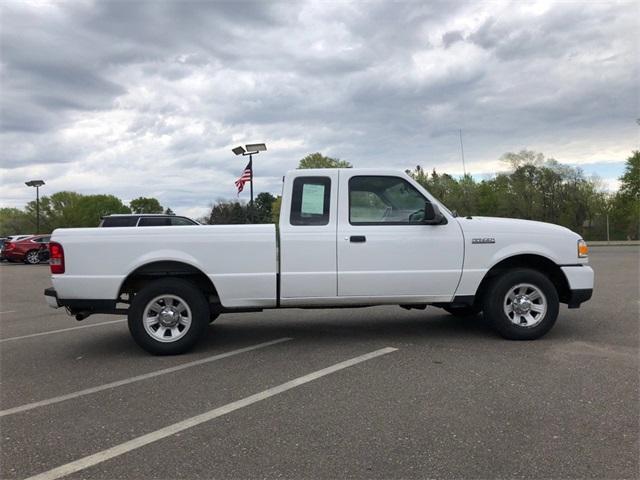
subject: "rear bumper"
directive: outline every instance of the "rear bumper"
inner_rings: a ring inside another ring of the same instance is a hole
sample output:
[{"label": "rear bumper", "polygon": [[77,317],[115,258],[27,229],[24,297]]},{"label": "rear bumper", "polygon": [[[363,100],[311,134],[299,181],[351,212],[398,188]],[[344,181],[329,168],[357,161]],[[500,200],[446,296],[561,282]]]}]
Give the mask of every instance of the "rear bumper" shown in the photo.
[{"label": "rear bumper", "polygon": [[45,299],[49,307],[54,308],[58,308],[61,306],[58,301],[57,294],[56,290],[54,288],[50,287],[44,290]]},{"label": "rear bumper", "polygon": [[81,312],[88,314],[100,313],[109,314],[126,312],[126,310],[116,308],[116,301],[100,299],[63,299],[59,298],[56,289],[52,287],[50,287],[44,290],[44,293],[47,304],[52,308],[66,307],[73,314]]}]

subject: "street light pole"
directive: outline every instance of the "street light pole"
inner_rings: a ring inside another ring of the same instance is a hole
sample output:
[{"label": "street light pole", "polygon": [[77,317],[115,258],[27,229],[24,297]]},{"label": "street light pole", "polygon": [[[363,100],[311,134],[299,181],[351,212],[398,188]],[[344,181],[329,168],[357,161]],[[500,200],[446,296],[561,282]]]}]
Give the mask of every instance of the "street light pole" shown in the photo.
[{"label": "street light pole", "polygon": [[36,206],[37,212],[37,219],[36,234],[39,234],[40,219],[39,204],[39,186],[36,186],[36,190],[37,196],[36,200],[37,200]]},{"label": "street light pole", "polygon": [[249,154],[250,159],[250,163],[249,161],[250,167],[250,219],[252,223],[255,221],[254,208],[254,201],[253,196],[254,198],[253,185],[253,170],[252,157],[252,153]]},{"label": "street light pole", "polygon": [[256,219],[254,217],[253,180],[253,169],[252,156],[261,152],[267,150],[266,144],[248,144],[244,146],[246,147],[239,146],[232,149],[232,152],[236,155],[249,156],[250,184],[250,196],[249,211],[250,219],[252,222]]},{"label": "street light pole", "polygon": [[39,234],[40,221],[39,200],[39,187],[45,185],[45,182],[42,180],[31,180],[24,183],[28,186],[36,188],[36,216],[37,214],[36,223],[36,234]]}]

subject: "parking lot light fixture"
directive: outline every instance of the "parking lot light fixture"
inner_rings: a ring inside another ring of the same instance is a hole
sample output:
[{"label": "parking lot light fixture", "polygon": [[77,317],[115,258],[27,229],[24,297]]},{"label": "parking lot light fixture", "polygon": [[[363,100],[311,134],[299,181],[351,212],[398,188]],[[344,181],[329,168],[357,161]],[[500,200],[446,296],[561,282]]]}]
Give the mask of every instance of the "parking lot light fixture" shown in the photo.
[{"label": "parking lot light fixture", "polygon": [[39,206],[39,188],[46,183],[42,180],[31,180],[24,183],[28,186],[36,188],[36,205],[37,217],[36,234],[39,234],[40,219]]},{"label": "parking lot light fixture", "polygon": [[267,149],[265,144],[263,143],[259,143],[261,144],[247,144],[245,147],[248,152],[257,153],[261,151],[266,151]]}]

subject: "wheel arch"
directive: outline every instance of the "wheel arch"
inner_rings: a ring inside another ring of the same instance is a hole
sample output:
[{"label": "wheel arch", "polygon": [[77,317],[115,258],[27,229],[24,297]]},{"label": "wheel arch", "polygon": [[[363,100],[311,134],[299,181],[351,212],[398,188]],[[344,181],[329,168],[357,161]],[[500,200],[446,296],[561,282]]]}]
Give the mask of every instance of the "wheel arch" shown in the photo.
[{"label": "wheel arch", "polygon": [[547,257],[537,254],[518,254],[502,259],[491,267],[484,276],[479,285],[475,295],[475,303],[482,301],[489,285],[492,279],[504,272],[516,268],[527,268],[538,271],[548,277],[554,285],[558,293],[559,298],[561,303],[567,303],[570,295],[570,288],[566,277],[559,265]]},{"label": "wheel arch", "polygon": [[134,294],[151,281],[162,278],[172,277],[185,279],[195,284],[209,299],[215,303],[219,302],[218,292],[210,278],[201,270],[197,267],[183,261],[169,260],[162,260],[160,261],[152,261],[139,266],[127,275],[121,284],[118,293],[118,298],[124,294]]}]

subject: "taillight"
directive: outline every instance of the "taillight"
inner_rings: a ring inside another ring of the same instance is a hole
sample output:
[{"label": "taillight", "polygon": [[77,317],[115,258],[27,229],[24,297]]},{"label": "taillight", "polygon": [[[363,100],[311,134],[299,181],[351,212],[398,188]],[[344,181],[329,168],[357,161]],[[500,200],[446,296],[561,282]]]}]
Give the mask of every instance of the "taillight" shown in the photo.
[{"label": "taillight", "polygon": [[11,250],[15,248],[15,244],[11,242],[8,243],[4,245],[4,250],[6,251]]},{"label": "taillight", "polygon": [[49,262],[52,275],[53,274],[61,274],[65,273],[65,269],[64,252],[62,245],[56,242],[50,242],[49,245],[50,257]]}]

